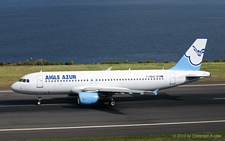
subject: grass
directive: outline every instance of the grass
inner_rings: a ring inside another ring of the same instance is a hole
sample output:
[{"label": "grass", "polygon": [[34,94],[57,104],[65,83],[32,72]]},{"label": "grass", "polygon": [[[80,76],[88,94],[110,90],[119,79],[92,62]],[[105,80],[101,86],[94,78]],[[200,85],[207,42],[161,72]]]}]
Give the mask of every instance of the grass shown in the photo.
[{"label": "grass", "polygon": [[[130,68],[133,70],[141,69],[139,70],[156,69],[167,69],[172,67],[176,63],[135,63],[133,64],[100,64],[78,65],[66,65],[34,66],[0,66],[0,88],[8,88],[13,83],[26,74],[34,72],[39,72],[40,70],[47,71],[77,71],[88,70],[86,71],[95,70],[101,70],[106,69],[110,67],[114,70],[127,70]],[[58,139],[52,140],[54,139],[40,140],[30,140],[33,141],[91,141],[147,141],[197,141],[212,141],[225,140],[225,132],[205,132],[207,133],[179,134],[166,134],[160,135],[138,136],[132,136],[110,137],[87,138],[62,139]],[[206,62],[202,64],[201,70],[205,71],[209,71],[213,76],[218,76],[216,77],[207,78],[200,81],[225,81],[225,62]]]},{"label": "grass", "polygon": [[202,133],[193,133],[175,134],[166,134],[158,135],[140,136],[127,136],[111,137],[107,137],[89,138],[83,138],[65,139],[55,139],[37,140],[29,140],[32,141],[220,141],[225,140],[225,132],[204,132]]},{"label": "grass", "polygon": [[[127,70],[130,68],[133,70],[138,70],[138,69],[142,70],[155,69],[166,69],[170,68],[176,64],[174,63],[133,63],[131,64],[94,64],[82,65],[84,64],[78,65],[59,65],[39,66],[0,66],[0,88],[9,88],[11,85],[13,83],[23,76],[29,73],[35,72],[39,72],[40,70],[47,71],[79,71],[88,70],[86,71],[95,70],[101,70],[106,69],[113,66],[112,70]],[[215,77],[207,78],[200,81],[225,81],[225,62],[206,62],[202,64],[201,70],[208,71],[210,72],[212,76],[217,76]]]}]

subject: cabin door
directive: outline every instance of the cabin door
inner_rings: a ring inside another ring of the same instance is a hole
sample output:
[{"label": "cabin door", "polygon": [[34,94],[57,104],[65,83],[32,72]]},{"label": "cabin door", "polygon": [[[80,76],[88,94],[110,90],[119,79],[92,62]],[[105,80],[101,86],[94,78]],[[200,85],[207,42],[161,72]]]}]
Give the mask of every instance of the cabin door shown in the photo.
[{"label": "cabin door", "polygon": [[175,85],[176,83],[176,77],[174,72],[171,72],[170,75],[170,85]]},{"label": "cabin door", "polygon": [[43,88],[43,76],[42,75],[38,75],[37,78],[37,88]]}]

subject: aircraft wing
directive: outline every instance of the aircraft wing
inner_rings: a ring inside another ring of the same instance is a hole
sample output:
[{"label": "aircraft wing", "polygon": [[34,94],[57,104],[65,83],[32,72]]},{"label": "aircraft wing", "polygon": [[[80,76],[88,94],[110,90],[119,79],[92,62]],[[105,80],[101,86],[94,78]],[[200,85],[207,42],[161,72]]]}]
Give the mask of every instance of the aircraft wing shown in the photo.
[{"label": "aircraft wing", "polygon": [[126,88],[118,87],[101,87],[85,86],[76,86],[78,87],[74,87],[70,90],[72,94],[73,93],[86,92],[95,92],[110,93],[126,93],[131,94],[136,93],[143,94],[145,92],[153,92],[151,91],[146,91],[138,90],[134,90]]}]

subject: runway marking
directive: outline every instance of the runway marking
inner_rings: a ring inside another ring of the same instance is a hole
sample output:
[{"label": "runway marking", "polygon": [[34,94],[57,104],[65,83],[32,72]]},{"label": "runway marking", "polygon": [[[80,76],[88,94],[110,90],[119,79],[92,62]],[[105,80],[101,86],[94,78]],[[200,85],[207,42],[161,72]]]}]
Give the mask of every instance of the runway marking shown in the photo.
[{"label": "runway marking", "polygon": [[225,98],[214,98],[214,100],[225,100]]},{"label": "runway marking", "polygon": [[116,125],[107,125],[91,126],[82,126],[66,127],[54,127],[38,128],[26,128],[4,129],[0,129],[0,132],[4,132],[21,131],[30,131],[47,130],[61,130],[78,129],[86,129],[103,128],[114,128],[129,127],[133,127],[150,126],[158,126],[175,125],[180,125],[195,124],[199,124],[220,123],[225,123],[225,120],[215,120],[213,121],[201,121],[185,122],[177,122],[161,123],[156,123],[140,124],[132,124]]},{"label": "runway marking", "polygon": [[[0,104],[0,108],[4,108],[17,107],[38,107],[38,105],[34,104],[32,105],[4,105],[6,106],[2,105],[2,107]],[[43,104],[40,106],[57,106],[68,105],[70,104]]]},{"label": "runway marking", "polygon": [[15,107],[25,107],[36,106],[38,105],[8,105],[4,106],[0,106],[0,108],[4,108]]},{"label": "runway marking", "polygon": [[11,90],[8,90],[4,91],[0,91],[0,93],[9,92],[14,92]]},{"label": "runway marking", "polygon": [[200,85],[180,85],[176,87],[203,87],[216,86],[225,86],[225,84],[204,84]]}]

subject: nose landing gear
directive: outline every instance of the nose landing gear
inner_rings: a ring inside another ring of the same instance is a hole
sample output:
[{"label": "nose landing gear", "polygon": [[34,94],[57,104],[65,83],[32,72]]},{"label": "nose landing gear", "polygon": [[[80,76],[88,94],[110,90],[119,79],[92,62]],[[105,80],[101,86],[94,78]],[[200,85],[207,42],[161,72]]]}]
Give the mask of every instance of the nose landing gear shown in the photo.
[{"label": "nose landing gear", "polygon": [[41,106],[39,105],[41,105],[41,101],[42,99],[40,95],[37,95],[37,105]]}]

